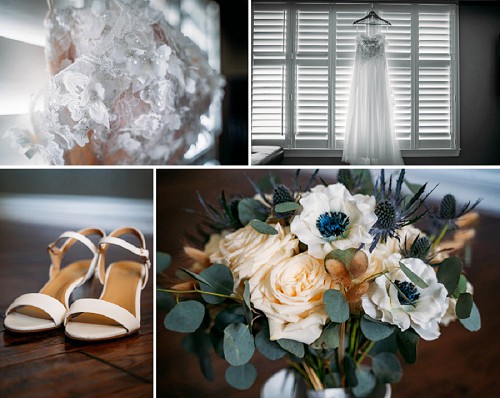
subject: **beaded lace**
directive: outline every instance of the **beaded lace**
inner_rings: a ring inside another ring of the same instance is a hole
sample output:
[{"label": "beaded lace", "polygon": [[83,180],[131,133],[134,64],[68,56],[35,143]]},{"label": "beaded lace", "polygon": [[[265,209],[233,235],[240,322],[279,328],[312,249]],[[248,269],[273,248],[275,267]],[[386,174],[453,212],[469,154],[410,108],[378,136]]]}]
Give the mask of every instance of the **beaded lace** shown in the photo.
[{"label": "beaded lace", "polygon": [[168,24],[162,13],[153,8],[145,0],[94,0],[89,7],[50,10],[45,22],[47,32],[46,58],[52,76],[44,89],[33,99],[30,112],[34,131],[14,127],[7,132],[29,158],[38,153],[52,164],[72,163],[67,154],[81,146],[88,152],[83,161],[100,164],[162,164],[179,162],[188,148],[205,128],[200,121],[200,116],[207,112],[211,102],[222,100],[224,80],[209,65],[206,57],[194,43]]}]

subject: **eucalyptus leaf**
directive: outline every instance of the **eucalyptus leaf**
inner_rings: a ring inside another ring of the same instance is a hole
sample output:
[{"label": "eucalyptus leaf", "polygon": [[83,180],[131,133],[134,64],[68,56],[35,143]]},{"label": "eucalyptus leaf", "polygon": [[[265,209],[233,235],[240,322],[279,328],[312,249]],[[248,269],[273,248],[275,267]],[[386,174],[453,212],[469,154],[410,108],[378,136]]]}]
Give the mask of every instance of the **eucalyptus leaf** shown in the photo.
[{"label": "eucalyptus leaf", "polygon": [[204,278],[198,274],[189,270],[184,268],[180,268],[180,272],[181,271],[187,274],[199,282],[202,283],[209,285],[211,284]]},{"label": "eucalyptus leaf", "polygon": [[403,332],[398,329],[397,338],[397,344],[400,352],[403,357],[407,363],[411,364],[416,362],[417,356],[417,349],[419,340],[419,336],[414,330],[410,328]]},{"label": "eucalyptus leaf", "polygon": [[212,345],[213,346],[216,353],[220,358],[224,359],[223,339],[224,337],[223,331],[219,330],[216,326],[213,326],[210,330],[210,337]]},{"label": "eucalyptus leaf", "polygon": [[232,323],[244,323],[246,319],[245,316],[245,312],[242,306],[236,305],[227,308],[218,313],[215,318],[214,325],[219,331],[223,332],[226,327]]},{"label": "eucalyptus leaf", "polygon": [[353,258],[357,251],[356,249],[351,248],[349,249],[343,250],[339,249],[335,249],[328,253],[325,258],[325,261],[329,259],[334,259],[341,262],[342,263],[348,268]]},{"label": "eucalyptus leaf", "polygon": [[250,286],[248,280],[245,280],[244,283],[244,288],[243,297],[245,305],[250,309],[251,309],[250,294]]},{"label": "eucalyptus leaf", "polygon": [[285,203],[280,203],[275,206],[274,210],[278,213],[285,213],[297,210],[298,209],[301,207],[298,203],[294,202],[283,202]]},{"label": "eucalyptus leaf", "polygon": [[185,350],[194,354],[198,356],[200,368],[203,374],[207,380],[214,381],[214,373],[210,357],[210,352],[212,345],[211,339],[209,335],[199,330],[185,337],[182,341],[182,345]]},{"label": "eucalyptus leaf", "polygon": [[384,352],[376,355],[372,357],[372,369],[377,379],[383,383],[396,383],[400,381],[402,377],[403,373],[401,365],[396,355],[388,352]]},{"label": "eucalyptus leaf", "polygon": [[368,339],[374,341],[379,341],[384,339],[390,336],[395,330],[395,326],[389,324],[376,321],[366,315],[361,318],[360,324],[361,330],[364,336]]},{"label": "eucalyptus leaf", "polygon": [[373,373],[366,367],[362,366],[358,366],[355,372],[358,383],[353,389],[352,387],[352,392],[355,397],[361,398],[368,397],[375,387],[377,381]]},{"label": "eucalyptus leaf", "polygon": [[303,358],[305,353],[304,344],[300,342],[294,340],[286,339],[279,339],[275,341],[284,349],[299,358]]},{"label": "eucalyptus leaf", "polygon": [[456,304],[455,310],[456,314],[459,319],[465,319],[470,317],[473,304],[473,299],[471,294],[469,293],[462,293],[458,298]]},{"label": "eucalyptus leaf", "polygon": [[407,267],[403,262],[399,262],[400,266],[401,269],[411,282],[417,286],[423,289],[428,287],[428,284],[422,279]]},{"label": "eucalyptus leaf", "polygon": [[464,274],[461,274],[460,277],[458,285],[453,294],[453,297],[458,298],[460,295],[461,294],[466,292],[467,288],[467,279]]},{"label": "eucalyptus leaf", "polygon": [[358,381],[356,373],[356,365],[352,358],[348,355],[347,354],[344,358],[343,363],[344,373],[346,377],[348,385],[352,388],[357,386],[358,385]]},{"label": "eucalyptus leaf", "polygon": [[200,302],[192,300],[179,302],[166,316],[164,322],[165,327],[170,330],[183,333],[193,333],[201,324],[205,314],[205,307]]},{"label": "eucalyptus leaf", "polygon": [[263,203],[255,199],[245,198],[240,200],[238,204],[238,216],[240,221],[243,225],[247,225],[251,220],[256,219],[264,222],[267,218],[267,210]]},{"label": "eucalyptus leaf", "polygon": [[231,366],[226,370],[225,374],[225,378],[229,385],[239,390],[244,390],[249,388],[253,385],[255,381],[257,376],[257,372],[255,368],[250,362],[246,364],[241,366]]},{"label": "eucalyptus leaf", "polygon": [[157,291],[156,294],[156,301],[157,307],[167,312],[171,311],[175,306],[176,305],[176,301],[172,294],[165,292],[161,291]]},{"label": "eucalyptus leaf", "polygon": [[332,289],[328,289],[324,294],[323,299],[325,306],[326,311],[331,321],[337,323],[342,323],[346,321],[349,317],[349,306],[343,294],[338,290]]},{"label": "eucalyptus leaf", "polygon": [[452,295],[455,291],[458,285],[460,280],[460,276],[462,272],[462,262],[460,258],[456,257],[449,257],[442,262],[439,266],[437,273],[437,278],[440,283],[444,285],[447,290],[449,295]]},{"label": "eucalyptus leaf", "polygon": [[460,321],[464,327],[468,330],[473,332],[478,331],[481,327],[481,320],[479,311],[475,303],[473,303],[470,315],[469,317],[464,319],[460,319]]},{"label": "eucalyptus leaf", "polygon": [[268,328],[264,328],[260,331],[259,331],[255,337],[255,344],[258,351],[267,358],[271,360],[276,360],[281,358],[287,354],[287,351],[282,348],[276,341],[271,341]]},{"label": "eucalyptus leaf", "polygon": [[262,221],[255,219],[251,221],[250,220],[250,224],[257,232],[268,235],[274,235],[278,234],[278,231],[274,228],[268,224]]},{"label": "eucalyptus leaf", "polygon": [[155,263],[156,267],[156,271],[157,273],[161,273],[163,272],[170,266],[172,258],[169,254],[163,252],[157,251],[156,254],[156,261]]},{"label": "eucalyptus leaf", "polygon": [[225,358],[231,365],[236,366],[244,365],[251,360],[255,350],[254,338],[249,329],[249,326],[241,323],[234,323],[227,326],[224,330],[224,338],[223,345]]},{"label": "eucalyptus leaf", "polygon": [[321,334],[317,340],[311,344],[311,347],[315,349],[329,350],[337,348],[339,346],[339,342],[340,336],[339,337],[340,328],[340,324],[330,324],[324,328]]},{"label": "eucalyptus leaf", "polygon": [[[221,264],[214,264],[200,273],[199,276],[207,282],[200,282],[200,286],[201,290],[218,294],[229,295],[233,293],[234,283],[232,274],[228,267]],[[202,298],[209,304],[218,304],[224,301],[226,297],[222,297],[206,294],[202,294]]]}]

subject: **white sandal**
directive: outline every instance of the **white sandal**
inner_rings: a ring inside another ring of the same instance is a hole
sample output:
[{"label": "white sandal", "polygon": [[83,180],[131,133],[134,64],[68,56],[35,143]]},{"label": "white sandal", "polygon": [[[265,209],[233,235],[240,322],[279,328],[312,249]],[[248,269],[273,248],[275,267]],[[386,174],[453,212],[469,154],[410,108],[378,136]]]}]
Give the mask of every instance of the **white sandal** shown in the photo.
[{"label": "white sandal", "polygon": [[[38,332],[57,328],[62,324],[68,310],[70,296],[77,286],[81,286],[93,276],[98,259],[98,251],[96,246],[86,235],[97,235],[104,238],[105,234],[102,230],[95,228],[87,228],[76,232],[68,231],[61,234],[59,238],[48,246],[51,263],[49,274],[49,280],[38,293],[30,293],[19,296],[7,309],[4,324],[6,329],[16,332]],[[92,252],[92,258],[73,262],[61,269],[61,263],[64,255],[76,242],[80,242]],[[62,240],[66,238],[65,242],[59,247],[55,246]]]},{"label": "white sandal", "polygon": [[[133,227],[126,227],[115,230],[109,235],[101,239],[99,246],[100,259],[96,272],[100,280],[104,285],[103,290],[99,299],[79,299],[72,304],[65,319],[65,332],[68,337],[79,340],[104,340],[122,337],[136,332],[140,327],[140,302],[141,292],[147,282],[150,265],[149,253],[146,249],[144,235]],[[105,255],[110,245],[116,245],[126,249],[136,255],[142,257],[142,263],[127,260],[111,263],[105,273]],[[140,248],[118,237],[126,234],[134,235],[140,242]]]}]

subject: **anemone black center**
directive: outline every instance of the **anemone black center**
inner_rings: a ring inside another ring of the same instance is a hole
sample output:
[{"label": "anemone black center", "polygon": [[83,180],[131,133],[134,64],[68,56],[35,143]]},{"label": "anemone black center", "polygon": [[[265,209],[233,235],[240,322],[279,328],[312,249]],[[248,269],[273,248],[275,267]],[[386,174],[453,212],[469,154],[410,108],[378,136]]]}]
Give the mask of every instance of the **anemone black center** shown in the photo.
[{"label": "anemone black center", "polygon": [[325,212],[319,216],[316,222],[316,226],[318,230],[321,234],[323,238],[328,239],[335,238],[343,234],[346,230],[349,224],[349,217],[345,213],[341,212]]},{"label": "anemone black center", "polygon": [[402,282],[396,279],[395,284],[399,288],[398,295],[398,299],[401,305],[410,305],[419,299],[420,295],[415,285],[411,282],[406,281]]}]

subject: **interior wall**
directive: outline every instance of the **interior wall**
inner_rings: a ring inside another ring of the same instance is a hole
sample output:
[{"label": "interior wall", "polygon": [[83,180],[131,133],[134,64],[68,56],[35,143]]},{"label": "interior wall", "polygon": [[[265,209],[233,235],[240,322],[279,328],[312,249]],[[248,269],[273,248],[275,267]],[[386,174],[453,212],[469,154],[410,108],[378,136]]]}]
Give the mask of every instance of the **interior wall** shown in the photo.
[{"label": "interior wall", "polygon": [[460,123],[461,153],[459,157],[423,158],[405,158],[405,164],[448,164],[467,165],[471,164],[484,165],[500,164],[500,2],[489,4],[482,2],[478,5],[471,2],[459,5],[460,93]]}]

